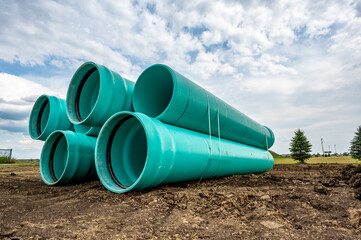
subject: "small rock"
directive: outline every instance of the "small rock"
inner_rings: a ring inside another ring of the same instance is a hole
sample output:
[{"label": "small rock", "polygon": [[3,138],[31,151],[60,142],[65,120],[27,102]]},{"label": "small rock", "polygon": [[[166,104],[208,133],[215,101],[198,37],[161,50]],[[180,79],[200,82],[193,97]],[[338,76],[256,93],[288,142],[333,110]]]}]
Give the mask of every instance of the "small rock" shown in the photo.
[{"label": "small rock", "polygon": [[271,201],[271,197],[268,195],[264,195],[260,197],[261,200],[270,201]]},{"label": "small rock", "polygon": [[3,237],[9,237],[13,235],[13,234],[17,232],[17,230],[15,229],[11,229],[11,230],[0,232],[0,236]]},{"label": "small rock", "polygon": [[9,176],[15,176],[17,175],[13,172],[9,174],[11,175]]},{"label": "small rock", "polygon": [[349,209],[351,225],[355,228],[356,228],[360,227],[361,223],[361,209]]},{"label": "small rock", "polygon": [[318,193],[326,195],[329,191],[329,190],[325,188],[326,187],[320,185],[316,185],[314,188],[314,191]]},{"label": "small rock", "polygon": [[283,227],[283,225],[278,223],[274,221],[261,221],[260,223],[264,226],[270,229],[277,229]]}]

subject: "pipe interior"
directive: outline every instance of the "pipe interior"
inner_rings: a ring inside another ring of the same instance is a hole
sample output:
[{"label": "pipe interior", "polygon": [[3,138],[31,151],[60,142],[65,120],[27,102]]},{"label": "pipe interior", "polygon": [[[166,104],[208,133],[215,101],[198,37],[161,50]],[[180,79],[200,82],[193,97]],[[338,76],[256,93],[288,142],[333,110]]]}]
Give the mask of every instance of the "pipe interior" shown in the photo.
[{"label": "pipe interior", "polygon": [[147,141],[145,132],[143,127],[139,120],[134,117],[130,117],[123,122],[120,122],[118,126],[113,131],[112,135],[114,136],[108,144],[110,144],[110,153],[107,157],[111,164],[111,169],[108,169],[113,172],[112,176],[120,187],[126,188],[132,185],[138,179],[144,168],[147,156]]},{"label": "pipe interior", "polygon": [[37,118],[37,133],[39,137],[43,132],[47,124],[49,119],[50,109],[50,104],[48,99],[46,99],[42,104],[40,108],[39,114]]},{"label": "pipe interior", "polygon": [[62,175],[65,169],[65,167],[67,160],[67,150],[68,150],[66,138],[65,139],[64,135],[59,135],[56,140],[55,140],[51,150],[50,157],[49,166],[50,174],[54,181],[57,181]]},{"label": "pipe interior", "polygon": [[138,79],[135,86],[134,93],[134,100],[133,104],[135,111],[143,113],[151,117],[157,117],[166,109],[170,102],[171,98],[173,94],[173,79],[171,74],[167,68],[163,66],[153,66],[144,71]]},{"label": "pipe interior", "polygon": [[85,74],[82,80],[79,85],[77,92],[77,100],[75,104],[79,106],[76,106],[76,112],[78,120],[82,121],[83,119],[87,118],[92,111],[95,105],[96,101],[98,97],[100,85],[100,76],[98,71],[96,68],[92,68]]}]

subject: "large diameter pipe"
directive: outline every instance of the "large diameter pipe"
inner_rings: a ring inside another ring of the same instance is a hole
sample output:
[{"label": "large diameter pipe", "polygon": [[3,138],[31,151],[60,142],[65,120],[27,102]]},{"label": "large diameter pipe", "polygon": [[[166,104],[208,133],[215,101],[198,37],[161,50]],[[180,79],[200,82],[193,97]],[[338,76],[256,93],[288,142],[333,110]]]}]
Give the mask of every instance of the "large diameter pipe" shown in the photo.
[{"label": "large diameter pipe", "polygon": [[49,185],[61,185],[94,178],[96,174],[94,163],[94,154],[96,141],[95,137],[87,136],[83,134],[70,131],[55,131],[49,136],[45,142],[41,153],[40,164],[40,170],[41,176],[44,182]]},{"label": "large diameter pipe", "polygon": [[133,99],[133,107],[136,112],[141,112],[151,117],[156,118],[166,123],[205,133],[210,133],[215,136],[219,135],[223,138],[253,146],[260,148],[267,149],[271,147],[275,140],[273,132],[267,127],[261,125],[210,93],[180,74],[169,67],[164,65],[156,64],[146,69],[139,77],[135,85]]},{"label": "large diameter pipe", "polygon": [[156,186],[160,184],[203,179],[238,174],[258,173],[270,170],[274,163],[272,156],[268,151],[228,140],[211,137],[205,134],[162,123],[158,120],[136,112],[121,112],[114,115],[104,124],[97,141],[95,153],[95,164],[99,179],[108,190],[117,193],[123,193],[132,190],[141,190],[145,188]]},{"label": "large diameter pipe", "polygon": [[86,62],[78,68],[73,76],[67,91],[66,106],[67,113],[70,120],[73,124],[77,124],[95,127],[101,127],[108,118],[115,113],[124,110],[133,111],[132,102],[132,96],[134,87],[134,83],[122,77],[116,73],[103,66],[90,62]]},{"label": "large diameter pipe", "polygon": [[75,132],[85,134],[85,135],[97,137],[99,133],[101,128],[99,127],[91,127],[83,125],[74,124],[74,128]]},{"label": "large diameter pipe", "polygon": [[73,130],[73,124],[69,121],[66,113],[65,100],[52,96],[45,95],[41,95],[35,102],[30,115],[29,122],[29,133],[31,138],[45,141],[48,136],[54,131],[59,130]]}]

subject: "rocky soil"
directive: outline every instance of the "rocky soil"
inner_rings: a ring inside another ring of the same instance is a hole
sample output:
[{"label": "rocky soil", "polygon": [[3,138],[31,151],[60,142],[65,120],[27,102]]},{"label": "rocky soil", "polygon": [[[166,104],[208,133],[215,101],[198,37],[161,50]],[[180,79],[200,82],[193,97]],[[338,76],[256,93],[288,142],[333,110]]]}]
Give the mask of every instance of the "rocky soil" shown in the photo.
[{"label": "rocky soil", "polygon": [[218,179],[205,180],[200,183],[196,182],[167,185],[143,191],[124,194],[114,194],[105,189],[99,181],[87,182],[69,186],[49,187],[42,182],[37,166],[0,167],[0,239],[361,239],[361,169],[350,165],[276,165],[269,173],[234,176]]}]

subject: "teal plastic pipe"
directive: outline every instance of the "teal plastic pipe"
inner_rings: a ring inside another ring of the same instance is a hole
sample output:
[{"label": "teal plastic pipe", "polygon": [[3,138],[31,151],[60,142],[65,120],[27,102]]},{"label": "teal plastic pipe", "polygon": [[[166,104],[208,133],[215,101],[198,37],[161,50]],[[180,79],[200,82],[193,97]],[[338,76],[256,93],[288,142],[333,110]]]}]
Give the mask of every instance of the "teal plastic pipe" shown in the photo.
[{"label": "teal plastic pipe", "polygon": [[178,182],[239,174],[258,173],[268,171],[273,167],[274,161],[271,154],[266,150],[249,146],[228,140],[222,139],[186,129],[171,125],[165,124],[158,120],[136,112],[120,112],[111,117],[102,128],[97,141],[95,153],[95,164],[98,176],[105,187],[114,193],[122,193],[132,190],[140,190],[166,183]]},{"label": "teal plastic pipe", "polygon": [[97,137],[99,133],[101,128],[99,127],[91,127],[83,125],[79,125],[75,124],[74,126],[75,132],[80,133],[82,133],[86,135],[91,136]]},{"label": "teal plastic pipe", "polygon": [[272,131],[267,127],[261,125],[218,98],[180,74],[169,67],[164,65],[156,64],[146,69],[139,77],[135,85],[133,100],[133,107],[136,112],[141,112],[151,117],[157,118],[163,122],[201,132],[206,133],[210,133],[215,136],[219,135],[223,138],[264,149],[270,148],[273,144],[275,139]]},{"label": "teal plastic pipe", "polygon": [[67,91],[66,106],[67,113],[70,121],[74,124],[96,127],[101,127],[108,118],[115,113],[124,110],[133,111],[132,102],[132,96],[134,88],[134,83],[122,77],[118,74],[101,65],[98,65],[92,62],[86,62],[78,68],[73,76]]},{"label": "teal plastic pipe", "polygon": [[55,130],[73,130],[73,124],[69,121],[66,113],[65,100],[52,96],[45,95],[41,95],[35,102],[30,115],[29,122],[29,133],[31,138],[45,141],[48,136]]},{"label": "teal plastic pipe", "polygon": [[41,153],[40,164],[40,170],[41,176],[44,182],[49,185],[58,185],[72,183],[83,180],[92,179],[97,176],[94,165],[94,151],[96,142],[96,138],[87,136],[83,134],[70,131],[55,131],[49,136],[45,142]]}]

